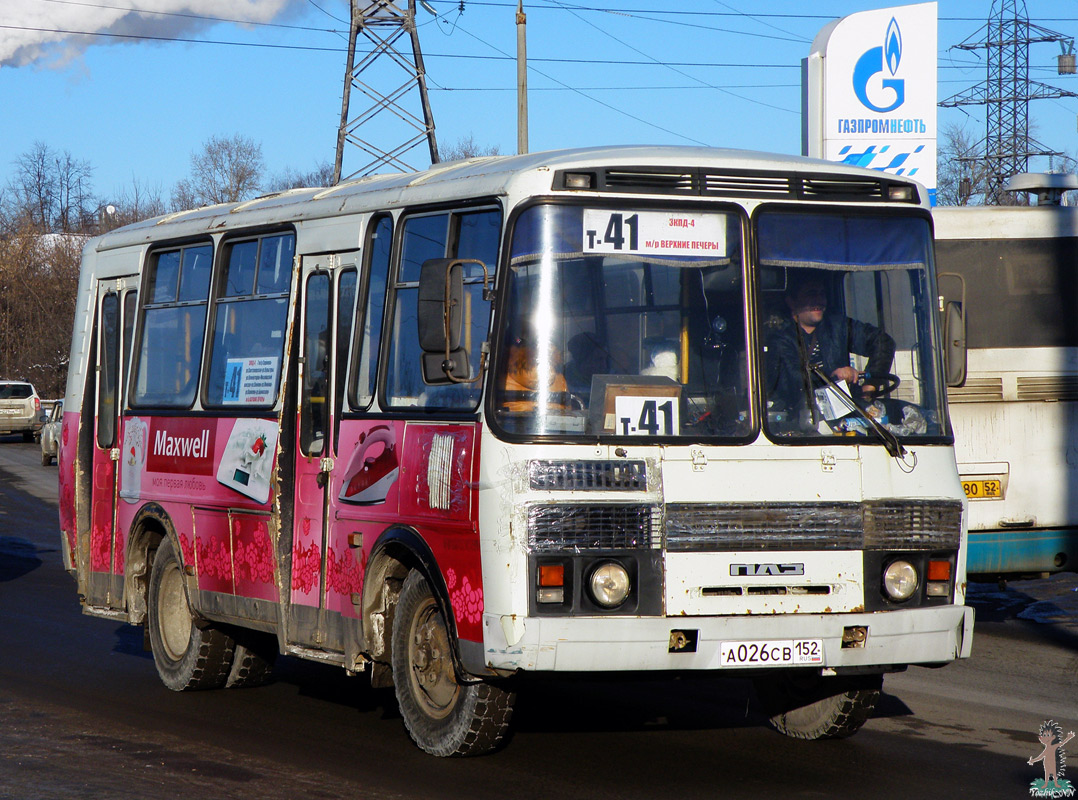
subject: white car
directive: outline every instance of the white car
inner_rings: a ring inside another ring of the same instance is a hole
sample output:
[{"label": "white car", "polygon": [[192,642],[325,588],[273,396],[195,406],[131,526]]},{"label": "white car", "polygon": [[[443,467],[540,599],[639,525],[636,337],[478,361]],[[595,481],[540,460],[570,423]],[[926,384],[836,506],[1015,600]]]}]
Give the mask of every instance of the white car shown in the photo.
[{"label": "white car", "polygon": [[58,458],[63,414],[63,400],[54,402],[42,428],[40,437],[41,455],[42,466],[49,466],[54,458]]},{"label": "white car", "polygon": [[43,424],[43,417],[40,398],[32,384],[24,381],[16,381],[0,380],[0,435],[14,433],[22,433],[24,440],[28,442],[34,441],[39,435]]}]

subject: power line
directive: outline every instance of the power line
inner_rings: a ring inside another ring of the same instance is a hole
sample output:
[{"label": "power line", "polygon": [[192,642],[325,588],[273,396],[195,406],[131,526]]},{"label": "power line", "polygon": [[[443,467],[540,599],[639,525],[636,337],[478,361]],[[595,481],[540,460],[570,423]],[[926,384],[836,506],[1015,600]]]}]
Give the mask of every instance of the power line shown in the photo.
[{"label": "power line", "polygon": [[[529,10],[583,11],[663,22],[661,18],[641,16],[647,14],[674,17],[732,17],[756,20],[775,19],[826,21],[838,18],[835,14],[753,13],[735,11],[689,11],[651,8],[635,9],[574,5],[551,0],[552,4],[529,2]],[[204,21],[346,35],[349,31],[270,22],[236,19],[184,12],[157,11],[83,0],[37,0],[44,3],[133,12],[145,15],[170,16]],[[517,3],[506,0],[467,0],[469,5],[502,8],[515,8]],[[335,16],[313,0],[307,3],[329,18],[347,26],[348,21]],[[984,18],[966,17],[939,17],[939,22],[959,22],[982,23]],[[1039,22],[1078,22],[1078,17],[1040,17]],[[444,3],[459,9],[459,0],[429,0],[432,5]],[[703,27],[723,32],[762,36],[757,34],[720,28]],[[690,23],[676,23],[698,28],[703,26]],[[796,37],[792,32],[770,26]],[[801,37],[791,41],[804,41]]]},{"label": "power line", "polygon": [[[145,15],[175,17],[208,22],[265,27],[312,32],[337,33],[348,33],[344,31],[307,26],[302,26],[270,22],[226,18],[183,12],[175,12],[133,8],[129,6],[121,6],[102,3],[87,2],[83,0],[37,0],[40,2],[71,6],[110,10],[123,11]],[[337,19],[314,4],[312,0],[307,1],[331,18]]]},{"label": "power line", "polygon": [[[563,82],[535,68],[529,64],[528,70],[544,77],[572,91],[593,102],[617,113],[648,126],[669,134],[703,146],[708,146],[707,143],[658,125],[628,112],[623,109],[608,103],[581,90],[569,86]],[[507,56],[503,51],[472,33],[463,27],[459,27],[464,33],[497,52]]]},{"label": "power line", "polygon": [[[651,91],[714,90],[710,85],[694,84],[692,85],[639,86],[618,85],[614,86],[591,86],[569,87],[556,86],[548,87],[537,87],[529,86],[529,92],[576,91],[616,91],[620,92]],[[438,86],[436,90],[448,92],[516,92],[516,87],[454,87]],[[740,89],[800,89],[801,84],[735,84],[725,88]],[[963,81],[952,81],[958,83]]]},{"label": "power line", "polygon": [[307,0],[308,4],[316,9],[326,16],[336,21],[350,26],[350,21],[344,20],[337,17],[327,11],[312,0]]},{"label": "power line", "polygon": [[[284,44],[171,36],[165,35],[135,34],[0,24],[0,30],[16,30],[65,35],[194,44],[308,52],[343,53],[345,48],[341,46],[331,46]],[[625,66],[655,66],[754,69],[800,70],[800,64],[790,63],[709,62],[606,59],[529,57],[529,62],[556,64],[579,64]],[[425,53],[425,58],[436,58],[485,61],[515,61],[515,57],[509,54],[491,55],[451,53]],[[973,67],[983,67],[983,62],[967,62],[963,64],[939,64],[940,69],[967,70]],[[319,32],[338,33],[327,29],[310,29]],[[1049,70],[1051,66],[1031,68]]]},{"label": "power line", "polygon": [[98,31],[89,31],[31,26],[22,26],[6,24],[0,24],[0,29],[59,34],[73,36],[83,36],[132,40],[197,44],[254,48],[341,53],[344,49],[340,47],[327,47],[308,45],[289,45],[260,42],[248,42],[217,40],[172,36],[157,36],[146,34],[128,34]]},{"label": "power line", "polygon": [[599,27],[584,19],[574,12],[574,17],[591,26],[624,47],[648,58],[655,63],[670,69],[681,76],[694,80],[706,86],[739,99],[784,112],[795,113],[787,109],[740,95],[725,88],[716,86],[674,67],[667,63],[662,62],[637,48],[625,42]]},{"label": "power line", "polygon": [[751,15],[747,13],[738,11],[721,0],[712,0],[717,4],[725,7],[731,10],[735,14],[739,16],[743,16],[748,19],[758,22],[768,27],[786,34],[795,37],[797,41],[804,41],[804,38],[790,31],[785,30],[767,22],[761,22],[761,15]]},{"label": "power line", "polygon": [[[635,13],[658,13],[673,16],[718,17],[749,17],[755,19],[783,19],[815,21],[819,20],[828,21],[840,18],[840,14],[765,13],[730,11],[689,11],[651,7],[645,8],[627,8],[620,2],[616,7],[607,7],[591,5],[571,5],[571,9],[624,16],[629,16]],[[470,6],[481,6],[501,8],[516,8],[516,0],[466,0]],[[530,0],[527,4],[528,10],[567,10],[565,5],[551,5]],[[983,23],[983,17],[966,17],[951,16],[938,18],[940,22],[964,22]],[[1078,17],[1055,17],[1053,18],[1038,18],[1044,22],[1078,22]],[[432,5],[451,4],[456,6],[459,0],[429,0]]]},{"label": "power line", "polygon": [[[0,30],[17,30],[65,35],[181,43],[308,52],[343,53],[345,48],[341,46],[325,46],[252,42],[144,34],[126,34],[122,33],[0,24]],[[800,70],[800,65],[795,63],[775,64],[740,62],[709,62],[669,61],[608,59],[529,57],[529,62],[556,64],[579,64],[625,66],[657,66],[754,69]],[[436,58],[487,61],[515,61],[515,57],[509,54],[489,55],[450,53],[425,53],[425,58]],[[974,66],[983,66],[983,62],[969,62],[965,64],[940,64],[939,69],[966,70]],[[336,33],[336,31],[320,30],[320,32]]]}]

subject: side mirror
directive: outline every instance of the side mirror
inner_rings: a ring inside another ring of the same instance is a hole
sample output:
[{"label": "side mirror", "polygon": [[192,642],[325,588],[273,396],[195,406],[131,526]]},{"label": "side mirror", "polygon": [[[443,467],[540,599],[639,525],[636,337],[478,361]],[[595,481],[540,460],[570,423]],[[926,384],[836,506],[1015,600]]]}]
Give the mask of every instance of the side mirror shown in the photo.
[{"label": "side mirror", "polygon": [[941,283],[945,279],[952,279],[958,281],[960,286],[960,300],[948,300],[941,294],[940,299],[941,327],[943,339],[943,350],[945,379],[948,387],[959,387],[965,384],[967,368],[967,335],[965,279],[956,273],[941,273],[937,276]]},{"label": "side mirror", "polygon": [[482,374],[482,363],[477,377],[472,377],[467,350],[460,346],[463,321],[464,277],[464,263],[474,263],[482,266],[484,273],[484,296],[488,295],[486,266],[474,259],[428,259],[421,266],[417,303],[417,317],[419,344],[422,351],[422,370],[424,382],[429,385],[440,385],[478,381]]}]

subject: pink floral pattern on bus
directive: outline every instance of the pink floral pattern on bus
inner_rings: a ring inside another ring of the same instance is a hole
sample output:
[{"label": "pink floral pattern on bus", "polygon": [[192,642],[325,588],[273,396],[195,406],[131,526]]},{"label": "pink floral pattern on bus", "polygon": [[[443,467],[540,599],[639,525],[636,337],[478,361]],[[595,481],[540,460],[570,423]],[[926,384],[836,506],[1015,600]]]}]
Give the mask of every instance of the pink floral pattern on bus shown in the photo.
[{"label": "pink floral pattern on bus", "polygon": [[230,583],[232,576],[232,562],[230,550],[227,542],[222,538],[215,537],[197,541],[197,565],[200,578],[211,578],[215,580]]},{"label": "pink floral pattern on bus", "polygon": [[327,567],[327,586],[330,591],[349,596],[362,590],[362,570],[351,550],[339,554],[332,549],[328,552]]},{"label": "pink floral pattern on bus", "polygon": [[113,553],[113,573],[117,575],[123,575],[125,568],[125,538],[123,530],[120,529],[115,532],[115,541]]},{"label": "pink floral pattern on bus", "polygon": [[320,548],[313,542],[306,548],[298,541],[294,547],[292,569],[292,590],[307,594],[312,592],[317,587],[320,575],[321,561]]},{"label": "pink floral pattern on bus", "polygon": [[108,572],[110,568],[112,542],[109,530],[104,525],[95,523],[91,530],[91,570],[97,572]]},{"label": "pink floral pattern on bus", "polygon": [[273,557],[271,543],[266,523],[262,521],[257,522],[252,531],[246,532],[241,530],[242,523],[237,518],[236,522],[234,559],[237,579],[259,583],[271,583],[273,579]]},{"label": "pink floral pattern on bus", "polygon": [[481,622],[483,609],[483,591],[481,585],[473,587],[468,575],[463,576],[458,585],[458,577],[455,569],[451,568],[446,571],[446,580],[455,617],[458,623],[468,622],[474,625]]},{"label": "pink floral pattern on bus", "polygon": [[190,538],[185,534],[181,534],[179,539],[183,563],[188,565],[195,564],[195,552],[193,544]]},{"label": "pink floral pattern on bus", "polygon": [[67,455],[74,452],[69,443],[70,432],[78,426],[78,414],[66,414],[61,429],[61,446],[57,453],[61,527],[66,535],[71,561],[75,562],[76,547],[75,497],[73,458]]},{"label": "pink floral pattern on bus", "polygon": [[235,590],[238,595],[260,599],[277,600],[278,596],[274,580],[274,552],[266,518],[246,515],[236,515],[232,521],[233,555],[235,574]]}]

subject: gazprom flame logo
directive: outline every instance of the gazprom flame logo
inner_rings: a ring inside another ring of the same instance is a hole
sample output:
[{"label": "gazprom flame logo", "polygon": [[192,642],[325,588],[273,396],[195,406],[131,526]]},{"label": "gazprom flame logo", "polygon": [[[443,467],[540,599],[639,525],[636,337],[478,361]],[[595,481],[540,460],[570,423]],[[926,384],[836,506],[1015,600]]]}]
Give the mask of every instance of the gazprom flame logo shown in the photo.
[{"label": "gazprom flame logo", "polygon": [[[888,113],[898,108],[905,102],[905,80],[896,77],[901,60],[902,52],[902,34],[896,19],[892,17],[888,26],[884,40],[884,46],[871,48],[863,53],[856,63],[853,74],[853,88],[858,99],[866,108],[879,113]],[[875,75],[882,73],[886,69],[892,77],[882,79],[881,84],[883,97],[879,98],[884,103],[889,97],[893,101],[888,105],[878,104],[869,97],[869,83]]]},{"label": "gazprom flame logo", "polygon": [[892,76],[896,74],[898,66],[901,60],[902,43],[901,40],[901,32],[895,18],[892,18],[889,24],[885,38],[885,54],[887,66]]}]

